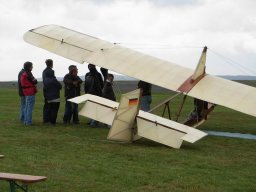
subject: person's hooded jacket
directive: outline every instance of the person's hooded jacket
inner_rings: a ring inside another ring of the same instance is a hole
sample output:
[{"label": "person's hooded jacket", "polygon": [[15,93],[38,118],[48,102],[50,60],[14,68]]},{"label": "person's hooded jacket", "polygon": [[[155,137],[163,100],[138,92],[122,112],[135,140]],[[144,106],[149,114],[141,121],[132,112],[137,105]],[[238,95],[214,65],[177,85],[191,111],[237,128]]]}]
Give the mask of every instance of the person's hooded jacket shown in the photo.
[{"label": "person's hooded jacket", "polygon": [[84,90],[86,94],[90,94],[100,96],[102,96],[103,80],[101,75],[97,70],[95,66],[96,65],[90,64],[88,66],[90,72],[86,73],[85,77]]},{"label": "person's hooded jacket", "polygon": [[31,72],[32,63],[30,62],[26,62],[24,65],[24,71],[21,76],[20,79],[21,84],[24,96],[28,96],[35,95],[37,91],[36,84],[37,84],[37,80],[34,77]]},{"label": "person's hooded jacket", "polygon": [[60,91],[62,87],[62,86],[56,78],[53,70],[50,70],[45,73],[44,86],[44,95],[47,101],[55,100],[60,98]]}]

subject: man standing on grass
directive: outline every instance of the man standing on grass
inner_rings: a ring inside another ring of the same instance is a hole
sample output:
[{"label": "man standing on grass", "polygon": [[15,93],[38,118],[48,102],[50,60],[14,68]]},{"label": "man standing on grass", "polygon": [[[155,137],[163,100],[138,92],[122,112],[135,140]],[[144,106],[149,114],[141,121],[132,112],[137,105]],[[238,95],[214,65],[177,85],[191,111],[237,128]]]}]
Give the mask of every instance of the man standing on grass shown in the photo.
[{"label": "man standing on grass", "polygon": [[138,86],[139,89],[140,87],[142,94],[141,100],[141,104],[140,106],[141,110],[146,111],[146,112],[150,110],[150,105],[152,101],[151,93],[152,85],[149,83],[143,81],[139,81]]},{"label": "man standing on grass", "polygon": [[116,101],[116,97],[113,89],[113,85],[114,75],[112,74],[108,74],[106,80],[106,81],[103,88],[102,93],[103,93],[103,97],[113,101]]},{"label": "man standing on grass", "polygon": [[34,106],[35,100],[35,94],[37,93],[37,89],[36,87],[37,81],[32,74],[33,64],[30,62],[25,62],[24,65],[24,71],[21,76],[21,84],[24,96],[25,96],[25,106],[24,125],[28,126],[32,125],[32,114]]},{"label": "man standing on grass", "polygon": [[18,76],[18,88],[20,99],[20,121],[23,122],[24,122],[25,110],[25,97],[22,89],[21,82],[21,76],[25,70],[24,69],[24,65],[23,67],[19,73]]},{"label": "man standing on grass", "polygon": [[70,123],[72,116],[73,118],[73,123],[75,124],[79,124],[78,111],[78,104],[73,103],[67,100],[78,96],[80,96],[80,87],[82,83],[82,82],[81,78],[76,74],[78,74],[78,70],[76,66],[74,65],[70,65],[69,68],[69,73],[65,75],[63,82],[64,82],[65,86],[65,99],[66,99],[64,116],[63,119],[64,124],[68,124]]},{"label": "man standing on grass", "polygon": [[[88,67],[89,71],[90,72],[86,73],[85,78],[84,88],[85,94],[90,94],[102,97],[103,81],[101,74],[97,71],[96,66],[93,64],[88,64]],[[98,122],[96,120],[90,119],[88,123],[89,125],[93,127],[97,127],[98,126]],[[106,73],[106,70],[105,71]]]},{"label": "man standing on grass", "polygon": [[46,92],[45,88],[45,84],[46,74],[48,73],[50,74],[55,72],[52,70],[53,66],[53,61],[52,59],[48,59],[44,62],[46,63],[46,67],[43,72],[42,74],[43,86],[43,94],[44,98],[43,115],[43,123],[48,123],[50,121],[49,112],[49,104],[46,98],[45,92]]},{"label": "man standing on grass", "polygon": [[55,125],[60,104],[60,91],[62,87],[62,86],[56,78],[53,70],[49,70],[46,74],[45,72],[44,87],[45,94],[44,94],[48,107],[48,112],[49,120],[52,125]]}]

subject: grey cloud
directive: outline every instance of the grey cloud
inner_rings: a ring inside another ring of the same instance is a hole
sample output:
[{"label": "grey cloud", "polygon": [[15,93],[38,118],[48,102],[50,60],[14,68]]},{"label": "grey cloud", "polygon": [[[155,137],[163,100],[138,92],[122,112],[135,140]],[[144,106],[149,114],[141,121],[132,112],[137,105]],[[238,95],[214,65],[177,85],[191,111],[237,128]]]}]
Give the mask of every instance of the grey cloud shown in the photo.
[{"label": "grey cloud", "polygon": [[[45,58],[51,57],[55,62],[55,70],[57,76],[61,76],[67,72],[67,66],[70,64],[77,64],[43,50],[27,44],[23,41],[22,36],[29,29],[48,24],[55,24],[60,25],[112,42],[120,42],[131,47],[136,48],[140,47],[145,48],[145,44],[150,44],[154,49],[140,49],[138,50],[191,68],[193,68],[196,64],[202,49],[179,49],[179,47],[199,47],[207,45],[214,50],[236,60],[240,61],[251,69],[256,68],[252,64],[256,59],[256,13],[255,11],[256,1],[250,0],[237,1],[229,0],[215,1],[217,0],[189,0],[185,1],[173,0],[56,0],[28,0],[24,1],[16,0],[4,1],[0,4],[0,20],[1,26],[0,35],[0,39],[2,46],[0,53],[4,69],[6,73],[2,75],[0,80],[11,80],[16,79],[16,73],[12,68],[19,68],[20,64],[27,60],[30,60],[35,63],[34,73],[36,77],[40,77],[44,66]],[[213,74],[224,73],[244,73],[231,66],[226,66],[226,70],[220,70],[219,66],[223,66],[210,56],[207,60],[208,72]],[[87,68],[83,65],[77,65],[79,69],[79,73],[83,74]],[[159,49],[160,44],[165,44],[165,49]]]}]

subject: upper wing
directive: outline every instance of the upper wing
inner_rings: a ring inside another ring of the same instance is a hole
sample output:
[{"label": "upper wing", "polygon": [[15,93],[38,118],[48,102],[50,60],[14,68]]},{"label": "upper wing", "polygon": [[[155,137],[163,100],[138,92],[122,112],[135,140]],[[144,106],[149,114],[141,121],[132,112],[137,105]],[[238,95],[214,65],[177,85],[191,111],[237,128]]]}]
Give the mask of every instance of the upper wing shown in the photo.
[{"label": "upper wing", "polygon": [[112,43],[107,42],[97,38],[87,35],[62,27],[54,25],[47,25],[28,31],[24,36],[24,40],[29,43],[57,54],[80,63],[88,62],[107,69],[139,79],[173,90],[177,90],[182,83],[193,73],[193,70],[182,67],[138,52]]},{"label": "upper wing", "polygon": [[[256,89],[248,86],[208,75],[203,76],[192,84],[187,86],[189,84],[190,80],[198,77],[198,74],[194,74],[193,70],[138,52],[112,43],[59,26],[53,25],[47,25],[28,31],[24,36],[24,40],[29,43],[80,63],[88,62],[111,70],[123,74],[172,90],[184,92],[191,96],[210,102],[228,107],[250,115],[256,116]],[[201,71],[204,69],[196,70],[197,71]]]}]

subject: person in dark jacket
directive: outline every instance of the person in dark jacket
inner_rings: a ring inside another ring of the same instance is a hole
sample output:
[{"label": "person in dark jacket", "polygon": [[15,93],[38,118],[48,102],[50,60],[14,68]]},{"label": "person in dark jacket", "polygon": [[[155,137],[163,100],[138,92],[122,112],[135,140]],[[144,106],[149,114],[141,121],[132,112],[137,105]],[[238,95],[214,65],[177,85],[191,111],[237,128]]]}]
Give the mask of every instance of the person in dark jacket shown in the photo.
[{"label": "person in dark jacket", "polygon": [[49,108],[49,103],[47,101],[45,94],[46,90],[45,92],[45,82],[46,74],[49,72],[50,73],[54,72],[52,68],[53,68],[53,61],[52,59],[48,59],[44,62],[46,63],[46,67],[43,72],[42,74],[43,86],[43,94],[44,98],[43,115],[43,123],[47,123],[50,122],[50,118],[49,113],[50,115]]},{"label": "person in dark jacket", "polygon": [[66,123],[70,123],[72,116],[73,118],[73,122],[74,124],[78,124],[79,123],[78,112],[78,104],[73,103],[67,100],[78,96],[80,96],[80,87],[82,83],[82,81],[78,75],[78,70],[76,66],[75,65],[71,65],[70,67],[69,65],[69,73],[65,75],[63,82],[64,82],[65,86],[65,98],[66,100],[64,118],[63,116],[63,121],[66,125]]},{"label": "person in dark jacket", "polygon": [[143,81],[139,81],[138,84],[138,88],[140,88],[142,93],[141,101],[140,106],[141,110],[146,111],[146,112],[150,110],[150,105],[152,101],[151,93],[152,85],[149,83]]},{"label": "person in dark jacket", "polygon": [[55,125],[60,104],[60,91],[62,87],[62,86],[56,78],[53,70],[50,70],[45,73],[44,86],[44,91],[45,91],[44,95],[46,100],[48,104],[48,112],[49,120],[52,125]]},{"label": "person in dark jacket", "polygon": [[[101,74],[98,72],[95,66],[96,65],[90,64],[88,66],[89,71],[90,72],[86,73],[85,77],[84,90],[86,94],[90,94],[102,97],[103,81]],[[93,127],[97,127],[98,126],[98,122],[95,120],[91,119],[88,124],[89,124]]]},{"label": "person in dark jacket", "polygon": [[103,80],[101,75],[97,70],[95,66],[96,65],[90,64],[88,66],[89,71],[85,76],[84,91],[86,94],[90,94],[100,96],[102,96]]},{"label": "person in dark jacket", "polygon": [[105,85],[105,83],[108,77],[108,69],[104,68],[101,67],[100,70],[103,76],[103,85]]},{"label": "person in dark jacket", "polygon": [[33,64],[30,62],[25,62],[24,65],[24,70],[25,70],[22,74],[20,79],[23,92],[24,95],[26,100],[25,108],[24,123],[26,125],[32,125],[32,114],[34,106],[35,100],[35,94],[37,93],[37,89],[36,87],[37,81],[34,77],[31,72],[33,68]]},{"label": "person in dark jacket", "polygon": [[21,82],[21,76],[25,70],[24,69],[24,64],[23,67],[19,73],[18,76],[18,91],[20,98],[20,121],[23,122],[24,122],[25,110],[25,103],[26,105],[25,100],[26,102],[25,97],[22,89]]},{"label": "person in dark jacket", "polygon": [[113,101],[117,101],[116,100],[115,92],[114,94],[112,83],[113,85],[114,76],[113,74],[109,74],[108,73],[107,78],[102,91],[103,93],[103,97]]}]

